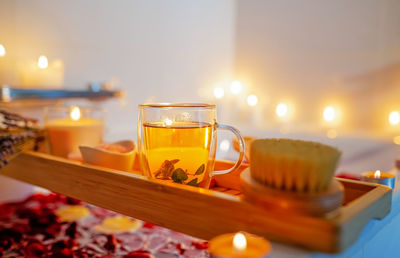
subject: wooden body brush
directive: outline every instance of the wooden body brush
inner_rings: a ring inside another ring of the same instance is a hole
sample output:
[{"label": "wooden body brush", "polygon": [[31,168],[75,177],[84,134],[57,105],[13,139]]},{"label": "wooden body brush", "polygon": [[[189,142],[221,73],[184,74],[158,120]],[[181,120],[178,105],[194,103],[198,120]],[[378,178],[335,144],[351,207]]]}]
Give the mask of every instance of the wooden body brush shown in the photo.
[{"label": "wooden body brush", "polygon": [[247,199],[265,206],[271,206],[289,209],[294,212],[305,213],[311,215],[321,216],[334,210],[340,206],[343,198],[343,186],[333,178],[334,173],[341,154],[337,149],[330,146],[314,142],[285,139],[261,139],[253,141],[250,150],[250,168],[242,173],[241,178],[241,189]]}]

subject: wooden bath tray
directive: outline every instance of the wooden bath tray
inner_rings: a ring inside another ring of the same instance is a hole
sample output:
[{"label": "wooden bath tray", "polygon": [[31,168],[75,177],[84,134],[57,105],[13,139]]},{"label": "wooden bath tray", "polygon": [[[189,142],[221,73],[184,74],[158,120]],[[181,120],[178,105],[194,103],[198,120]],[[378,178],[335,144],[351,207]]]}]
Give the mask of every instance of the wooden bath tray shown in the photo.
[{"label": "wooden bath tray", "polygon": [[[219,234],[241,230],[263,236],[268,239],[298,246],[313,250],[333,253],[342,251],[356,240],[366,223],[373,218],[380,219],[390,212],[392,190],[384,186],[349,180],[339,179],[345,189],[345,199],[344,204],[335,215],[329,218],[321,218],[313,217],[259,207],[245,201],[238,190],[233,190],[226,187],[216,187],[210,190],[151,180],[139,175],[86,165],[40,153],[28,152],[18,156],[7,166],[0,170],[1,174],[23,181],[127,215],[174,230],[204,239],[209,239]],[[221,169],[232,164],[228,162],[216,162],[216,168]]]}]

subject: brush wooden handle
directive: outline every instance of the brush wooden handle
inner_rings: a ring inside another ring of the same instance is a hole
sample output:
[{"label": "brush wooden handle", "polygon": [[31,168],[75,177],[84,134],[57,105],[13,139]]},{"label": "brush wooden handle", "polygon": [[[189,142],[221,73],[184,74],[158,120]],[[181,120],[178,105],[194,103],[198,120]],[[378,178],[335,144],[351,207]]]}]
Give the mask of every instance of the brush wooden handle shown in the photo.
[{"label": "brush wooden handle", "polygon": [[241,190],[245,197],[245,199],[251,202],[267,208],[275,208],[288,210],[288,212],[300,213],[315,216],[325,216],[339,208],[342,203],[344,193],[344,189],[340,182],[334,178],[330,186],[326,191],[317,193],[301,193],[289,191],[285,191],[277,189],[261,184],[251,177],[249,167],[242,172],[240,180]]}]

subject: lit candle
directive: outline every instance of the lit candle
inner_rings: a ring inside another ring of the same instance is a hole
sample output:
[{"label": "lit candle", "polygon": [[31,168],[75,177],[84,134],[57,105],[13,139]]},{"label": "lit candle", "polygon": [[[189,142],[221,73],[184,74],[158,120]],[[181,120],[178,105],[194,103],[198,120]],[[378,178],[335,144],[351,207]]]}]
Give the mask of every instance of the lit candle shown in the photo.
[{"label": "lit candle", "polygon": [[395,175],[388,173],[382,172],[379,170],[374,171],[370,172],[366,172],[361,174],[361,180],[363,181],[381,184],[394,188],[395,184]]},{"label": "lit candle", "polygon": [[[70,155],[74,155],[79,154],[79,145],[96,146],[102,142],[103,130],[103,121],[100,119],[86,117],[82,117],[81,109],[75,106],[70,108],[68,116],[63,118],[49,119],[45,125],[48,133],[50,146],[50,150],[53,155],[59,156],[67,158]],[[58,110],[54,110],[54,112],[61,112]],[[55,114],[49,114],[50,116]]]},{"label": "lit candle", "polygon": [[60,88],[63,86],[64,78],[64,63],[60,60],[56,60],[52,62],[49,62],[47,56],[41,55],[36,62],[26,63],[20,64],[19,68],[20,72],[20,84],[22,87],[31,88],[33,87],[38,88]]},{"label": "lit candle", "polygon": [[226,234],[220,235],[210,240],[208,250],[212,258],[213,257],[219,257],[248,258],[264,257],[271,251],[271,247],[269,242],[263,238],[243,232],[240,232],[235,234]]}]

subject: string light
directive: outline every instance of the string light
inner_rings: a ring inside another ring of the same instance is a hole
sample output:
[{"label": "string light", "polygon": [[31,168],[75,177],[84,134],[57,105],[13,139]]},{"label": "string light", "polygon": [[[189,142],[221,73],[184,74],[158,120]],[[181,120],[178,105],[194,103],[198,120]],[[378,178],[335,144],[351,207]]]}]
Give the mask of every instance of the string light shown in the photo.
[{"label": "string light", "polygon": [[242,85],[240,81],[235,80],[235,81],[232,82],[230,86],[230,92],[235,95],[241,94],[240,93],[242,90]]},{"label": "string light", "polygon": [[249,106],[253,106],[257,105],[258,101],[258,99],[256,95],[252,94],[247,97],[247,102]]},{"label": "string light", "polygon": [[336,112],[335,108],[331,106],[328,106],[324,108],[323,115],[324,120],[328,122],[333,122],[336,118]]},{"label": "string light", "polygon": [[393,111],[389,114],[388,119],[389,123],[392,125],[399,125],[400,123],[400,113],[397,111]]},{"label": "string light", "polygon": [[216,87],[214,90],[214,96],[218,99],[222,98],[223,96],[224,98],[224,89],[220,87]]},{"label": "string light", "polygon": [[46,69],[48,66],[48,60],[46,56],[42,55],[38,58],[38,67],[41,69]]},{"label": "string light", "polygon": [[276,107],[276,112],[277,116],[282,118],[286,116],[287,116],[288,112],[288,105],[285,103],[279,103]]},{"label": "string light", "polygon": [[6,52],[6,51],[3,45],[1,43],[0,46],[0,54],[1,58],[3,56],[5,56]]}]

